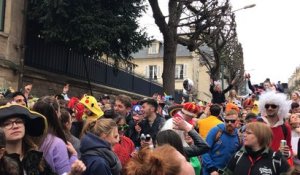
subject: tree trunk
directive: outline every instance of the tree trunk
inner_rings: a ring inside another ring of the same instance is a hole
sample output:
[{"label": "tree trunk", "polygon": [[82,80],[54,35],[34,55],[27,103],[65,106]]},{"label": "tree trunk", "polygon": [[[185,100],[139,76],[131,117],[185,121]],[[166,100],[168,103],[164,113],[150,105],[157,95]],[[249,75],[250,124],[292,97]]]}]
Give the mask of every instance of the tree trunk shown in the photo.
[{"label": "tree trunk", "polygon": [[178,40],[174,39],[176,37],[166,37],[165,35],[164,40],[164,45],[163,72],[162,76],[163,82],[163,87],[164,93],[166,93],[168,95],[173,95],[174,97],[175,89],[175,71],[176,59],[177,41]]}]

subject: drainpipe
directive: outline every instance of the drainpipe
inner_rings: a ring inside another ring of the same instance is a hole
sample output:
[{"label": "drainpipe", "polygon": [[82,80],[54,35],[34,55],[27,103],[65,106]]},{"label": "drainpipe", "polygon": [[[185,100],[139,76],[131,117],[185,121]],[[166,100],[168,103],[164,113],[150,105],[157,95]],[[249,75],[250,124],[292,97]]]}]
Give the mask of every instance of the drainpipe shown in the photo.
[{"label": "drainpipe", "polygon": [[27,17],[27,13],[28,1],[26,0],[24,0],[23,18],[22,28],[21,33],[20,44],[18,48],[20,49],[20,54],[19,71],[18,89],[19,91],[22,87],[24,72],[24,67],[25,51],[26,47],[25,45],[26,39],[26,35]]}]

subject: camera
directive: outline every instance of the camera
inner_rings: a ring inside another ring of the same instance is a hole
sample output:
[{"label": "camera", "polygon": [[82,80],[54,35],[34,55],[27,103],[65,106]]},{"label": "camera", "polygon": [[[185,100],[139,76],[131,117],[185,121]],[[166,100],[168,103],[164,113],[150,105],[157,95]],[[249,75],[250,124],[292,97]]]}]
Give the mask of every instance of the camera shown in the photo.
[{"label": "camera", "polygon": [[145,141],[148,142],[152,139],[151,138],[150,134],[146,134],[146,135],[142,133],[140,137],[140,139]]}]

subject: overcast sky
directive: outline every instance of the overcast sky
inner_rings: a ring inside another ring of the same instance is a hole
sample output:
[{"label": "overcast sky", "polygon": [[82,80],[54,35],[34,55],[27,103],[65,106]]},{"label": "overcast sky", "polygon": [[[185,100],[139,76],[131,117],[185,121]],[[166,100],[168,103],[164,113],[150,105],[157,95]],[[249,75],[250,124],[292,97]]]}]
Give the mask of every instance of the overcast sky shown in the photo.
[{"label": "overcast sky", "polygon": [[[254,83],[259,83],[264,81],[268,77],[273,82],[281,81],[282,82],[287,82],[289,78],[295,70],[297,66],[300,66],[300,44],[297,43],[300,41],[300,0],[231,0],[233,8],[233,10],[252,4],[257,4],[254,8],[236,11],[236,16],[238,37],[243,46],[244,56],[245,70],[251,74],[251,78]],[[158,29],[154,23],[150,7],[148,11],[140,21],[141,25],[147,28],[148,34],[158,39],[162,40],[162,37]],[[167,12],[167,0],[160,0],[162,8]]]}]

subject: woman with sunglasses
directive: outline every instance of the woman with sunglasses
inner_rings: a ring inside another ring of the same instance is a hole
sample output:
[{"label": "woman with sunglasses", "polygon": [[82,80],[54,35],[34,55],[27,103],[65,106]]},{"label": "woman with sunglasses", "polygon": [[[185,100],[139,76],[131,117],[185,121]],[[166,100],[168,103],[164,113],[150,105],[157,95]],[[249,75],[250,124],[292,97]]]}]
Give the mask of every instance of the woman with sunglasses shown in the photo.
[{"label": "woman with sunglasses", "polygon": [[120,138],[120,141],[113,146],[113,150],[121,161],[122,167],[126,166],[125,165],[129,160],[132,154],[135,150],[135,146],[131,139],[125,136],[124,134],[129,127],[130,126],[126,124],[126,121],[124,117],[120,116],[115,119],[116,123],[118,126],[118,130]]},{"label": "woman with sunglasses", "polygon": [[254,122],[246,124],[246,130],[244,133],[244,146],[232,157],[224,171],[224,175],[266,175],[264,174],[280,175],[289,171],[289,165],[286,160],[280,152],[274,152],[269,146],[271,142],[273,135],[272,131],[269,126],[264,123],[260,122]]},{"label": "woman with sunglasses", "polygon": [[87,124],[85,134],[81,140],[81,149],[80,147],[82,161],[84,162],[87,168],[85,174],[86,175],[94,175],[98,174],[105,175],[119,175],[121,171],[122,167],[119,159],[116,155],[112,150],[112,147],[119,142],[119,138],[118,127],[116,123],[111,119],[101,118],[91,122]]}]

